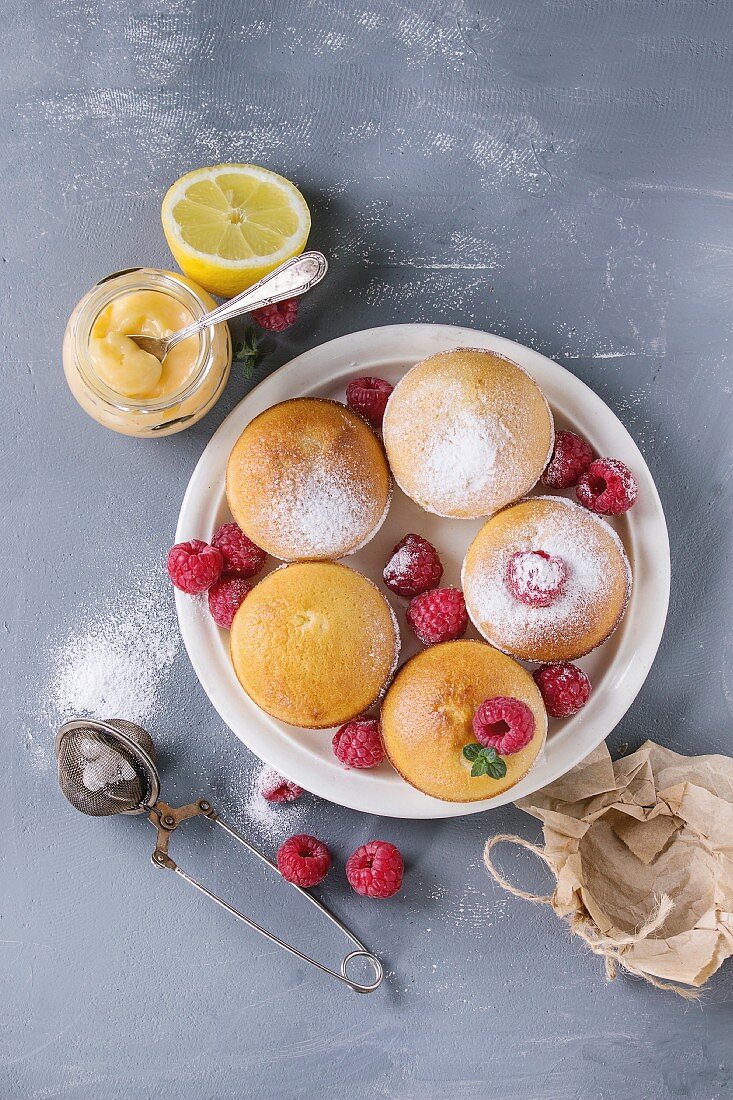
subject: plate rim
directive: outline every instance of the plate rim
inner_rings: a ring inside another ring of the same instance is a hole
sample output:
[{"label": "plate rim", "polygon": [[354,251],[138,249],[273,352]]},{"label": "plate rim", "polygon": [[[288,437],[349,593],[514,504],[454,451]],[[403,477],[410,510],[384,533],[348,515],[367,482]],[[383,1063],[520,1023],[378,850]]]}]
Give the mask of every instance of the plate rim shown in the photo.
[{"label": "plate rim", "polygon": [[[349,792],[348,771],[332,769],[343,781],[341,791],[325,790],[310,772],[306,783],[283,764],[276,751],[269,754],[261,738],[245,736],[246,719],[233,724],[229,709],[200,648],[201,613],[197,602],[175,589],[175,602],[180,631],[191,665],[212,706],[230,730],[255,755],[317,795],[344,807],[382,816],[412,820],[448,819],[496,809],[534,792],[559,778],[583,759],[614,730],[641,690],[656,657],[666,624],[671,584],[671,566],[669,536],[662,503],[653,476],[636,442],[617,415],[592,388],[566,368],[540,352],[495,333],[455,325],[406,322],[357,330],[318,344],[286,362],[252,387],[229,413],[211,437],[194,467],[181,502],[175,536],[176,542],[196,536],[191,521],[202,495],[220,492],[220,485],[209,477],[209,465],[215,465],[223,443],[236,429],[237,436],[258,411],[245,415],[257,403],[264,388],[283,389],[293,376],[328,349],[329,359],[362,341],[369,349],[362,362],[379,358],[378,346],[391,341],[446,341],[452,347],[468,346],[460,341],[479,340],[478,345],[512,357],[533,375],[532,363],[542,372],[558,372],[571,398],[574,394],[597,409],[623,439],[625,448],[635,454],[635,472],[645,482],[644,495],[661,544],[655,545],[654,603],[645,621],[643,633],[636,643],[630,677],[622,698],[618,695],[606,708],[610,718],[595,723],[607,727],[604,733],[595,729],[574,761],[544,771],[541,784],[531,783],[534,767],[520,783],[495,799],[464,803],[444,802],[423,794],[405,783],[406,790],[419,797],[416,804],[404,810],[391,804],[387,812],[358,796],[356,787]],[[309,380],[314,390],[320,383],[316,373]],[[387,360],[391,353],[382,347],[381,359]],[[242,692],[244,704],[256,707]],[[354,373],[364,368],[353,362]],[[271,404],[286,398],[277,395]],[[634,540],[634,527],[630,528],[630,539]],[[276,720],[264,716],[270,726]]]}]

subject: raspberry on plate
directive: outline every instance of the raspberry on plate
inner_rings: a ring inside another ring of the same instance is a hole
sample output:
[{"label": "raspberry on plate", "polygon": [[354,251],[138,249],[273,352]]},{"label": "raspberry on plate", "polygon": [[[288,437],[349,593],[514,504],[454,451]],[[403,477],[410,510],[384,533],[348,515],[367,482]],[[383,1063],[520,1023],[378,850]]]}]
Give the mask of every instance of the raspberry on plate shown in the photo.
[{"label": "raspberry on plate", "polygon": [[564,591],[567,578],[567,568],[562,558],[551,555],[542,550],[514,552],[507,565],[505,581],[507,586],[516,599],[530,607],[549,607]]},{"label": "raspberry on plate", "polygon": [[404,865],[400,852],[393,844],[380,840],[373,840],[358,848],[349,858],[346,864],[346,876],[353,889],[358,893],[367,897],[384,899],[392,896],[400,890],[403,881]]},{"label": "raspberry on plate", "polygon": [[210,612],[217,625],[225,629],[230,629],[236,613],[247,595],[252,590],[252,586],[243,577],[237,576],[223,576],[208,589],[208,604]]},{"label": "raspberry on plate", "polygon": [[278,870],[287,881],[304,888],[312,887],[324,879],[331,865],[332,859],[329,850],[324,843],[312,836],[305,834],[300,834],[287,839],[279,848],[276,859]]},{"label": "raspberry on plate", "polygon": [[563,489],[574,486],[593,460],[593,451],[588,442],[574,432],[566,430],[558,430],[556,434],[553,455],[540,479],[545,486],[552,489]]},{"label": "raspberry on plate", "polygon": [[488,748],[493,748],[502,756],[508,756],[518,752],[531,742],[535,731],[535,717],[527,704],[517,698],[499,696],[484,700],[473,715],[473,729],[478,743]]},{"label": "raspberry on plate", "polygon": [[555,718],[566,718],[575,714],[585,706],[592,690],[590,681],[586,675],[577,665],[567,662],[553,664],[544,664],[533,673],[533,677],[540,691],[548,714]]},{"label": "raspberry on plate", "polygon": [[369,421],[375,427],[381,427],[386,405],[394,387],[385,380],[374,377],[362,377],[353,380],[349,383],[346,390],[347,404],[355,411],[359,413]]},{"label": "raspberry on plate", "polygon": [[398,595],[410,598],[437,586],[443,574],[443,567],[435,547],[427,540],[417,534],[409,533],[395,546],[383,572],[384,581],[388,588]]},{"label": "raspberry on plate", "polygon": [[219,579],[223,568],[223,558],[220,550],[200,540],[196,539],[174,545],[170,550],[167,557],[167,572],[175,587],[191,596],[204,592]]},{"label": "raspberry on plate", "polygon": [[237,523],[229,522],[219,527],[211,541],[212,545],[220,550],[223,558],[223,572],[227,574],[236,574],[242,577],[251,577],[261,570],[267,558],[267,554],[242,532]]},{"label": "raspberry on plate", "polygon": [[446,587],[425,592],[413,598],[408,606],[406,613],[407,621],[420,641],[427,646],[460,638],[466,631],[468,620],[464,597],[461,591],[452,587]]},{"label": "raspberry on plate", "polygon": [[334,752],[339,761],[348,767],[366,769],[374,767],[381,763],[385,755],[381,739],[378,719],[366,716],[354,719],[339,728],[333,738],[332,743]]},{"label": "raspberry on plate", "polygon": [[266,768],[261,775],[259,782],[259,791],[263,798],[270,803],[289,803],[295,801],[304,793],[304,789],[295,783],[287,779],[272,768]]},{"label": "raspberry on plate", "polygon": [[292,326],[297,319],[299,307],[299,300],[296,296],[252,311],[251,317],[259,326],[273,332],[280,332]]},{"label": "raspberry on plate", "polygon": [[608,458],[595,459],[580,478],[576,487],[576,494],[578,501],[590,510],[601,515],[620,515],[627,511],[636,501],[638,490],[634,476],[627,466],[619,460]]}]

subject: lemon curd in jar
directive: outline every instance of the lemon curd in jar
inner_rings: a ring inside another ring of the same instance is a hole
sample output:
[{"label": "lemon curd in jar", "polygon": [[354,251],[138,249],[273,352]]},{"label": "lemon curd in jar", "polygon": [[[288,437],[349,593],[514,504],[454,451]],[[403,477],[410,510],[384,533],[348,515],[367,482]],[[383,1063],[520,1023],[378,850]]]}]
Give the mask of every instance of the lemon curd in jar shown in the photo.
[{"label": "lemon curd in jar", "polygon": [[227,381],[231,364],[231,341],[226,323],[211,326],[175,346],[161,364],[154,356],[141,350],[129,337],[135,333],[164,339],[215,307],[215,302],[202,288],[184,276],[152,269],[138,269],[109,276],[82,298],[69,319],[64,339],[63,360],[67,381],[78,403],[99,423],[123,434],[142,436],[173,434],[198,421],[215,404]]}]

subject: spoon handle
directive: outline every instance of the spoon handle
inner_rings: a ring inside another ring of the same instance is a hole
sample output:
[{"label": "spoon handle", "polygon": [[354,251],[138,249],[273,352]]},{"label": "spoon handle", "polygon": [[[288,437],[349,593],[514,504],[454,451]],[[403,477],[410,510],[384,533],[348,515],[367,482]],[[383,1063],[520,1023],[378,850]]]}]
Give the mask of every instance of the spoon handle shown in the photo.
[{"label": "spoon handle", "polygon": [[325,256],[317,251],[310,251],[287,260],[257,283],[232,299],[224,303],[176,333],[168,341],[168,350],[185,339],[198,333],[206,327],[288,298],[304,294],[321,280],[329,267]]}]

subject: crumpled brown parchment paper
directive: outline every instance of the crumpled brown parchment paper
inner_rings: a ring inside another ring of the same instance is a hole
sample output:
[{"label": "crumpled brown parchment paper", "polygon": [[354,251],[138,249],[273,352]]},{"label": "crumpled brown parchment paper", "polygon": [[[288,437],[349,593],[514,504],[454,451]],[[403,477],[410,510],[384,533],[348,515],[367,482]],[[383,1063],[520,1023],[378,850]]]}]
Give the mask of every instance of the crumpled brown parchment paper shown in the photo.
[{"label": "crumpled brown parchment paper", "polygon": [[[686,757],[649,741],[632,754],[613,763],[604,743],[567,774],[547,787],[517,802],[517,806],[543,821],[544,850],[517,837],[502,834],[488,840],[483,858],[492,877],[515,895],[548,904],[594,952],[605,959],[607,977],[614,978],[618,965],[657,986],[690,998],[733,952],[733,759],[719,755]],[[529,894],[510,884],[493,865],[492,848],[504,840],[532,850],[547,863],[557,880],[553,894],[545,897]]]}]

